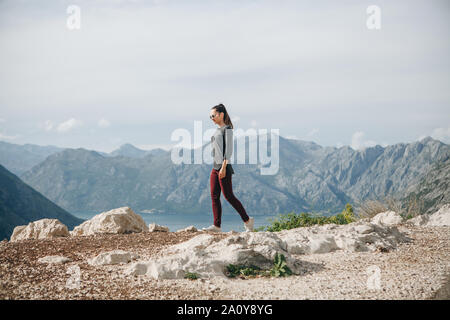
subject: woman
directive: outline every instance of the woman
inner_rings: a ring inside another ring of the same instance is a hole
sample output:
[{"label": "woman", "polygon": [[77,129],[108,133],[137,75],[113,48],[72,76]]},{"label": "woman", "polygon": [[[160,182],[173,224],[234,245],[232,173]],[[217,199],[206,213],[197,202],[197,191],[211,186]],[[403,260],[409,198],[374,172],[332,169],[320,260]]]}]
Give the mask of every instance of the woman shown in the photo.
[{"label": "woman", "polygon": [[254,218],[248,216],[240,201],[234,195],[232,189],[232,175],[234,171],[230,163],[228,163],[231,158],[233,147],[233,125],[225,107],[222,103],[213,107],[210,111],[210,117],[219,127],[211,138],[212,152],[214,163],[210,176],[210,182],[212,205],[214,220],[214,224],[207,228],[203,228],[204,231],[208,231],[221,232],[221,219],[222,211],[220,197],[222,191],[225,198],[234,208],[240,215],[244,223],[245,231],[253,231],[254,222]]}]

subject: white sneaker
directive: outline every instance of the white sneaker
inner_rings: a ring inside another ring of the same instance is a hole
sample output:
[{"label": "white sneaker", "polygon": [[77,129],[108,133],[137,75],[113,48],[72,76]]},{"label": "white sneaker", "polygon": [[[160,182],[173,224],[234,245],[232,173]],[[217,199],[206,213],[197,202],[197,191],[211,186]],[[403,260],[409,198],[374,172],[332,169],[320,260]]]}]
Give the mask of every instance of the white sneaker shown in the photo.
[{"label": "white sneaker", "polygon": [[221,228],[214,225],[212,225],[206,228],[202,228],[202,231],[207,231],[218,232],[222,232]]},{"label": "white sneaker", "polygon": [[249,217],[249,220],[246,222],[244,222],[245,232],[250,232],[254,231],[254,219],[253,217]]}]

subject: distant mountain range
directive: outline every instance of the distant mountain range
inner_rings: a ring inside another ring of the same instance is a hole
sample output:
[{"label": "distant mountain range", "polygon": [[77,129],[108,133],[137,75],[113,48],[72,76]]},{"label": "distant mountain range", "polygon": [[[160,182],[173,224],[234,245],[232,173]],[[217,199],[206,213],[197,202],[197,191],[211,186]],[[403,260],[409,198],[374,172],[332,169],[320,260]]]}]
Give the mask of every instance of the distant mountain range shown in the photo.
[{"label": "distant mountain range", "polygon": [[[412,192],[435,166],[446,159],[450,153],[449,146],[430,137],[411,143],[401,143],[384,147],[378,145],[359,151],[346,146],[340,148],[332,147],[323,147],[313,142],[289,139],[279,136],[280,168],[276,175],[260,175],[259,164],[233,164],[236,173],[233,177],[233,190],[250,215],[311,211],[331,214],[341,211],[347,202],[354,204],[368,199],[380,199],[388,195],[400,200]],[[174,164],[171,160],[170,151],[158,150],[154,152],[147,152],[129,145],[125,145],[108,155],[84,149],[68,149],[52,154],[29,170],[20,175],[21,179],[63,208],[73,213],[96,213],[122,206],[129,206],[137,211],[156,210],[164,212],[190,213],[211,212],[209,177],[212,165],[206,164]],[[223,212],[234,212],[233,208],[223,199]],[[448,189],[442,185],[444,196],[432,205],[438,205],[442,199],[448,199]],[[234,142],[236,151],[237,137]]]},{"label": "distant mountain range", "polygon": [[[42,146],[30,144],[21,145],[9,143],[0,140],[0,163],[13,173],[19,175],[30,169],[34,166],[45,160],[48,156],[62,151],[68,149],[49,145],[50,146]],[[134,158],[141,158],[148,154],[160,154],[166,152],[165,150],[159,148],[150,150],[145,150],[139,149],[128,143],[121,146],[117,149],[109,153],[96,151],[103,156],[122,156]]]},{"label": "distant mountain range", "polygon": [[21,145],[14,144],[0,141],[0,164],[15,174],[19,175],[26,171],[30,169],[35,165],[45,160],[46,157],[50,155],[64,150],[64,148],[60,148],[55,146],[41,146],[29,144]]},{"label": "distant mountain range", "polygon": [[439,209],[441,204],[450,203],[450,155],[448,155],[440,161],[436,161],[431,168],[420,180],[417,184],[410,186],[409,191],[410,191],[404,199],[402,199],[402,203],[406,204],[417,199],[423,201],[423,206],[425,209],[425,213],[433,213]]},{"label": "distant mountain range", "polygon": [[9,239],[15,226],[20,225],[25,225],[32,221],[38,220],[44,218],[54,218],[58,219],[63,223],[68,226],[69,230],[83,222],[83,220],[75,217],[49,200],[29,186],[21,181],[18,177],[9,171],[0,164],[0,240],[5,238]]},{"label": "distant mountain range", "polygon": [[108,156],[112,156],[113,157],[117,156],[121,156],[133,158],[142,158],[150,154],[154,155],[158,155],[168,152],[160,148],[158,148],[150,150],[144,150],[137,148],[131,144],[127,143],[122,145],[119,149],[115,150],[108,154]]}]

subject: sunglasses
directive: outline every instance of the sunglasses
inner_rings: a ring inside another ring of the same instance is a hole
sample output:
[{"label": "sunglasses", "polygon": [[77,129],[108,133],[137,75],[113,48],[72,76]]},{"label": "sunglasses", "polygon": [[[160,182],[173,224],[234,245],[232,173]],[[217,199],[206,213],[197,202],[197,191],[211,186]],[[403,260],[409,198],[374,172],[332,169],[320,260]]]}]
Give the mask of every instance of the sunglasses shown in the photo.
[{"label": "sunglasses", "polygon": [[211,115],[209,116],[211,120],[212,119],[215,118],[218,114],[218,113],[213,114],[215,115]]}]

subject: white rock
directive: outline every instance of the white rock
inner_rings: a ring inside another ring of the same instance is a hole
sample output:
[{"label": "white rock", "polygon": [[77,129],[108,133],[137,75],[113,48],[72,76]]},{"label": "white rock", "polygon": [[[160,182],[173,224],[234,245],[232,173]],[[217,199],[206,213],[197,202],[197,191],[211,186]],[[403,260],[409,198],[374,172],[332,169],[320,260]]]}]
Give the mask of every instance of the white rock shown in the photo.
[{"label": "white rock", "polygon": [[202,278],[208,278],[217,276],[225,277],[224,271],[227,264],[252,264],[264,269],[270,269],[273,265],[273,260],[277,251],[285,256],[288,267],[296,274],[302,274],[301,262],[290,254],[319,254],[331,252],[335,250],[356,251],[374,251],[380,248],[395,249],[399,243],[411,240],[398,231],[397,227],[373,224],[367,221],[358,221],[345,225],[328,225],[297,228],[278,232],[260,232],[231,234],[222,240],[210,234],[201,234],[186,241],[166,248],[162,253],[162,257],[151,261],[140,261],[133,264],[125,271],[129,274],[138,275],[146,275],[158,279],[182,278],[186,272],[195,272]]},{"label": "white rock", "polygon": [[112,250],[114,251],[105,252],[101,253],[95,257],[91,259],[87,260],[89,264],[95,266],[105,265],[126,264],[139,257],[138,255],[134,253],[121,250]]},{"label": "white rock", "polygon": [[369,250],[364,241],[362,241],[359,239],[352,238],[351,236],[346,236],[342,234],[335,238],[335,242],[338,248],[345,251],[350,252],[358,252],[367,251]]},{"label": "white rock", "polygon": [[422,214],[407,220],[406,223],[409,224],[417,226],[422,226],[427,224],[429,220],[429,215],[427,214]]},{"label": "white rock", "polygon": [[116,234],[148,231],[148,227],[142,217],[134,212],[130,207],[121,207],[105,212],[99,214],[77,226],[69,233],[74,236],[108,233]]},{"label": "white rock", "polygon": [[363,225],[359,225],[355,226],[354,230],[358,233],[362,234],[366,234],[370,233],[374,231],[374,227],[372,225],[368,224],[361,224]]},{"label": "white rock", "polygon": [[294,254],[305,254],[309,253],[309,232],[304,232],[308,230],[304,228],[294,228],[296,229],[283,230],[277,233],[280,238],[285,242],[286,246],[288,252]]},{"label": "white rock", "polygon": [[169,230],[169,228],[165,226],[161,226],[156,224],[157,223],[151,223],[153,224],[149,224],[148,231],[151,232],[168,232]]},{"label": "white rock", "polygon": [[450,226],[450,204],[444,204],[439,210],[432,214],[422,214],[408,220],[407,219],[407,223],[412,225],[419,226]]},{"label": "white rock", "polygon": [[162,257],[155,260],[137,262],[133,264],[125,271],[127,274],[140,275],[146,275],[156,279],[172,279],[183,278],[186,272],[194,272],[203,278],[208,278],[216,276],[225,277],[224,272],[228,264],[252,264],[260,267],[264,269],[270,269],[273,265],[273,261],[277,251],[285,256],[288,267],[297,275],[300,271],[300,263],[292,258],[289,253],[285,251],[286,245],[275,233],[265,232],[258,232],[256,233],[243,233],[236,235],[231,235],[221,240],[216,238],[210,234],[202,234],[182,243],[170,247],[165,250]]},{"label": "white rock", "polygon": [[385,212],[379,213],[376,215],[371,219],[371,223],[379,225],[385,225],[390,226],[397,225],[403,222],[403,218],[397,213],[393,211],[387,211]]},{"label": "white rock", "polygon": [[338,226],[337,224],[331,223],[329,224],[327,224],[323,225],[323,229],[326,230],[332,230],[337,228]]},{"label": "white rock", "polygon": [[199,230],[194,226],[193,225],[186,227],[187,228],[177,230],[176,232],[196,232]]},{"label": "white rock", "polygon": [[208,246],[211,241],[214,241],[214,236],[210,234],[201,234],[188,240],[175,245],[173,245],[166,249],[165,251],[169,253],[176,253],[184,251],[191,249],[196,250],[204,249]]},{"label": "white rock", "polygon": [[338,247],[333,236],[327,235],[323,236],[311,236],[309,240],[308,251],[310,254],[321,253],[327,253],[339,248]]},{"label": "white rock", "polygon": [[427,226],[450,226],[450,204],[445,204],[436,212],[430,215],[429,220],[427,224]]},{"label": "white rock", "polygon": [[11,242],[27,239],[41,239],[57,237],[66,237],[70,235],[70,234],[66,226],[57,219],[42,219],[32,222],[25,226],[18,226],[14,228],[13,233],[10,239]]},{"label": "white rock", "polygon": [[125,274],[132,275],[132,276],[145,275],[147,272],[148,266],[148,262],[134,262],[134,263],[130,265],[126,270],[125,268]]},{"label": "white rock", "polygon": [[376,225],[366,221],[359,221],[344,225],[335,225],[331,228],[327,225],[297,228],[288,230],[283,230],[277,233],[280,238],[287,243],[287,251],[293,254],[302,254],[325,253],[340,249],[351,252],[372,250],[373,252],[378,247],[383,247],[387,249],[394,249],[398,243],[405,241],[409,241],[405,235],[399,233],[395,226]]},{"label": "white rock", "polygon": [[68,258],[63,256],[59,256],[55,255],[57,256],[46,256],[38,259],[38,263],[57,264],[63,264],[72,260]]}]

